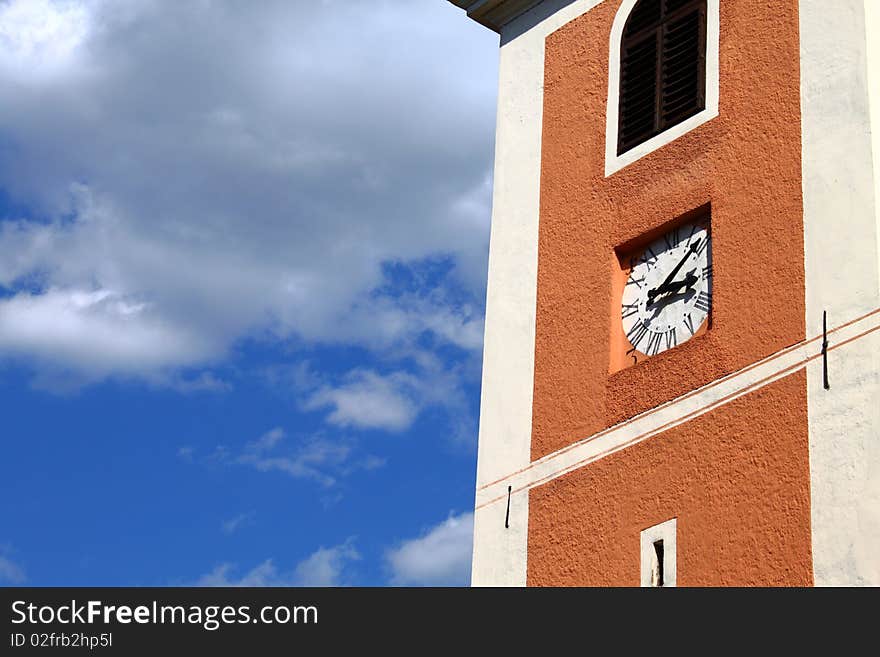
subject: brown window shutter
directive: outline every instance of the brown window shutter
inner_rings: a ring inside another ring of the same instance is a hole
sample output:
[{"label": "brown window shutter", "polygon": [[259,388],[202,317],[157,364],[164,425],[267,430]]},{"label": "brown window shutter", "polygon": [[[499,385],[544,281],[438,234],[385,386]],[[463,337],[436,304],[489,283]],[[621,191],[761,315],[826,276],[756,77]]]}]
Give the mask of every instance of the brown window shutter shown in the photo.
[{"label": "brown window shutter", "polygon": [[640,0],[632,10],[625,26],[621,48],[621,61],[618,138],[618,155],[704,109],[706,9],[706,0]]},{"label": "brown window shutter", "polygon": [[657,51],[656,38],[650,38],[627,48],[621,74],[619,144],[621,152],[642,141],[655,132],[655,122],[657,90]]},{"label": "brown window shutter", "polygon": [[641,0],[632,10],[627,20],[624,32],[626,36],[635,36],[647,29],[656,27],[659,23],[662,17],[663,9],[661,0]]},{"label": "brown window shutter", "polygon": [[701,32],[705,33],[701,12],[695,9],[676,20],[668,22],[664,27],[662,41],[662,69],[661,130],[676,124],[702,110],[704,102],[704,58],[705,46],[701,47]]},{"label": "brown window shutter", "polygon": [[665,7],[665,14],[670,15],[688,5],[701,4],[705,5],[705,2],[696,3],[692,0],[666,0]]}]

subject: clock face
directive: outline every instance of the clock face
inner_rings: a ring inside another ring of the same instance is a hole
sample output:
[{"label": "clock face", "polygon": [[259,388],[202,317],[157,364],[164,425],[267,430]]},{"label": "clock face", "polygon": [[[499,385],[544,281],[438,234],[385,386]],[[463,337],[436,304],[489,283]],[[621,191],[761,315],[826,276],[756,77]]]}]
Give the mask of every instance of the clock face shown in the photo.
[{"label": "clock face", "polygon": [[696,222],[677,227],[652,243],[641,254],[631,260],[631,270],[624,287],[621,304],[621,314],[623,331],[632,348],[626,353],[638,362],[638,354],[652,356],[681,344],[693,337],[707,322],[712,304],[712,275],[711,238],[707,223]]}]

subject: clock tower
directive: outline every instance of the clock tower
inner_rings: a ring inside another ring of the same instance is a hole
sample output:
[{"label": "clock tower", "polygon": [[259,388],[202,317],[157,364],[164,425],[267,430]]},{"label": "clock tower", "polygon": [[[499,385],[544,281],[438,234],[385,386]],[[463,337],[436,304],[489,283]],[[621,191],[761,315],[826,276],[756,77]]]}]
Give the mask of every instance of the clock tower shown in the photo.
[{"label": "clock tower", "polygon": [[473,585],[773,586],[880,584],[880,1],[866,0],[451,0],[500,37],[500,76],[477,480],[473,568]]}]

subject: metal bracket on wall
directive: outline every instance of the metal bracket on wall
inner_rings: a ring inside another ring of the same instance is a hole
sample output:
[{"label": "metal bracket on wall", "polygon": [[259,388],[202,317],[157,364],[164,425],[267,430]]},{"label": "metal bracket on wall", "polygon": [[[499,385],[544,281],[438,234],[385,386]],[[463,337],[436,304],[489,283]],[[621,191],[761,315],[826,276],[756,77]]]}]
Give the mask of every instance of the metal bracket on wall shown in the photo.
[{"label": "metal bracket on wall", "polygon": [[827,311],[823,311],[823,339],[822,346],[823,368],[823,385],[826,390],[830,389],[830,386],[828,376],[828,363],[827,354],[828,350],[827,329]]},{"label": "metal bracket on wall", "polygon": [[507,508],[505,522],[505,529],[509,528],[510,501],[511,500],[512,486],[508,486],[508,495]]}]

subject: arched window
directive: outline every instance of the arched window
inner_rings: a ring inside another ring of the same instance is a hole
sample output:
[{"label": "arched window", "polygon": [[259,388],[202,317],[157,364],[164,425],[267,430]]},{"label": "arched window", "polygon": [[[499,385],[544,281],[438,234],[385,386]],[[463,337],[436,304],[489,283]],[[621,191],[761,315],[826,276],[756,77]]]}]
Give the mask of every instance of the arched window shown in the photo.
[{"label": "arched window", "polygon": [[620,52],[620,70],[617,138],[617,155],[623,153],[697,114],[706,107],[706,62],[707,0],[640,0],[632,7],[623,29]]}]

